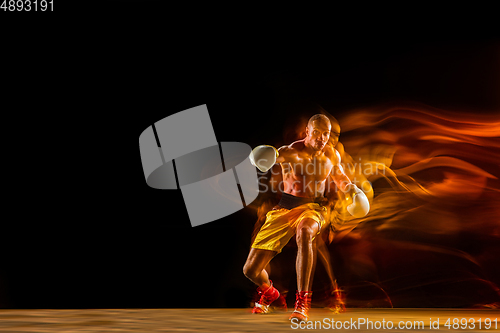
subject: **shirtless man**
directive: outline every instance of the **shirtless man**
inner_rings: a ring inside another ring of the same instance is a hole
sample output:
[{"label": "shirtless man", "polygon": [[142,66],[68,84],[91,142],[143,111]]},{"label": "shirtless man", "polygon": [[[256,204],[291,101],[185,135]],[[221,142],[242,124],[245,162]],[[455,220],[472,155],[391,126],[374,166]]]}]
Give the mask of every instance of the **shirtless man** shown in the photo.
[{"label": "shirtless man", "polygon": [[311,117],[306,128],[306,137],[278,150],[271,146],[258,146],[251,152],[250,159],[253,165],[265,172],[276,163],[281,164],[283,177],[284,189],[281,200],[277,206],[267,213],[266,220],[255,239],[243,269],[244,275],[259,287],[260,300],[255,305],[252,313],[268,313],[270,304],[280,297],[279,291],[273,287],[265,268],[274,256],[279,253],[295,234],[298,248],[296,263],[297,288],[295,308],[290,319],[307,320],[312,296],[312,276],[316,260],[316,238],[326,223],[324,214],[327,209],[320,204],[325,200],[323,195],[327,178],[330,174],[339,189],[346,193],[348,200],[353,200],[348,209],[351,214],[359,217],[368,214],[369,204],[364,193],[355,186],[344,173],[340,163],[340,155],[335,148],[340,134],[340,127],[338,123],[331,123],[326,115],[318,114]]}]

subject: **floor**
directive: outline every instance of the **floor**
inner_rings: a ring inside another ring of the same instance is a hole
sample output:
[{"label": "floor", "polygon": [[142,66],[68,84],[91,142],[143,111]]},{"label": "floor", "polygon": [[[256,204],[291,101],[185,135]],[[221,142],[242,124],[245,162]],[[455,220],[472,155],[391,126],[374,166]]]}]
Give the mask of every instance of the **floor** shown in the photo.
[{"label": "floor", "polygon": [[426,309],[348,309],[347,313],[335,314],[326,309],[313,308],[310,313],[310,321],[301,324],[287,320],[291,313],[276,313],[264,315],[252,315],[249,309],[84,309],[62,310],[0,310],[0,332],[219,332],[290,332],[305,331],[310,332],[334,330],[352,331],[402,332],[412,330],[424,332],[440,330],[449,331],[458,330],[470,332],[500,331],[500,310]]}]

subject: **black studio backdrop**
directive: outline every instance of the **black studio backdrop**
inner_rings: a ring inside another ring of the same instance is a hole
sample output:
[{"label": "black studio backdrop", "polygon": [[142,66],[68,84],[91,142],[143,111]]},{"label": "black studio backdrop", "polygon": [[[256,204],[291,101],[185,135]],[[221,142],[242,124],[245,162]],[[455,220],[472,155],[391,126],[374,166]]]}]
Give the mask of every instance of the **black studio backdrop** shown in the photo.
[{"label": "black studio backdrop", "polygon": [[[217,221],[198,227],[191,227],[180,191],[151,189],[145,182],[139,152],[138,139],[143,130],[153,123],[174,113],[206,103],[218,141],[239,141],[254,146],[261,144],[284,145],[285,126],[305,113],[297,106],[317,102],[335,117],[355,108],[397,101],[415,101],[440,108],[472,110],[490,114],[499,110],[500,45],[498,40],[453,40],[439,41],[423,40],[400,42],[358,41],[327,50],[314,61],[308,60],[288,62],[258,50],[230,48],[226,53],[207,48],[197,53],[193,49],[176,48],[171,40],[165,40],[159,46],[133,38],[126,44],[115,42],[110,31],[106,36],[114,49],[113,53],[101,53],[88,69],[97,75],[89,86],[87,117],[85,124],[95,125],[85,129],[87,149],[79,158],[75,173],[58,180],[55,192],[48,199],[41,190],[24,200],[39,202],[34,208],[37,212],[25,212],[32,219],[38,215],[44,218],[26,228],[16,225],[8,249],[11,255],[4,263],[0,284],[0,306],[4,308],[104,308],[247,307],[254,287],[243,275],[242,268],[249,250],[251,233],[257,216],[254,210],[245,209]],[[168,57],[157,56],[164,45],[171,48]]]}]

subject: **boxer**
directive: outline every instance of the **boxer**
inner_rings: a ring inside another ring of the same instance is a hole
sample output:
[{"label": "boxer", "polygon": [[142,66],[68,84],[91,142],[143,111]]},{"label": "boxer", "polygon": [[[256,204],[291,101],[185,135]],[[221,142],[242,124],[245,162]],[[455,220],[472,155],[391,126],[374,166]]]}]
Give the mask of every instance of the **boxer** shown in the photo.
[{"label": "boxer", "polygon": [[[298,249],[296,262],[297,286],[295,308],[289,320],[296,318],[302,321],[308,320],[308,312],[310,308],[312,293],[312,275],[316,260],[316,238],[326,224],[325,217],[326,208],[322,205],[327,177],[331,176],[338,188],[344,192],[349,203],[348,212],[356,217],[365,216],[369,210],[369,202],[365,195],[346,175],[341,165],[340,153],[335,149],[340,133],[339,123],[333,123],[324,114],[316,114],[310,118],[306,127],[305,138],[277,149],[269,145],[262,145],[255,148],[249,156],[251,163],[261,171],[266,172],[275,164],[281,164],[284,188],[279,204],[266,214],[266,220],[256,236],[243,269],[244,275],[257,285],[260,298],[253,309],[252,313],[269,313],[271,304],[279,299],[283,303],[279,292],[273,285],[265,268],[274,256],[281,252],[290,239],[295,235]],[[278,305],[286,308],[286,303]]]}]

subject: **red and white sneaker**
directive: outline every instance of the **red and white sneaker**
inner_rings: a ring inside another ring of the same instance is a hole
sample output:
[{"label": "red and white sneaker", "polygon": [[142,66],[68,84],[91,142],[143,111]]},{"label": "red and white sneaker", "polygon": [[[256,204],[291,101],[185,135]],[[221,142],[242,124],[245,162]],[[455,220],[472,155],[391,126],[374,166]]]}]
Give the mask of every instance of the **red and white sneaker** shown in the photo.
[{"label": "red and white sneaker", "polygon": [[271,285],[265,290],[259,287],[257,290],[260,297],[258,302],[255,302],[255,305],[251,313],[260,314],[265,314],[271,312],[270,304],[276,301],[276,304],[273,304],[273,309],[276,309],[286,311],[286,301],[283,296],[281,296],[279,292],[273,285],[271,280]]},{"label": "red and white sneaker", "polygon": [[295,318],[299,320],[300,321],[307,321],[309,318],[308,313],[310,309],[311,305],[312,291],[297,291],[296,294],[296,298],[295,309],[291,316],[290,316],[289,320],[291,320]]}]

